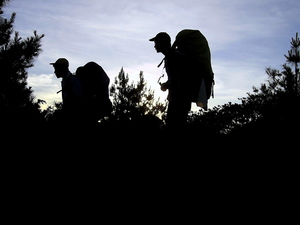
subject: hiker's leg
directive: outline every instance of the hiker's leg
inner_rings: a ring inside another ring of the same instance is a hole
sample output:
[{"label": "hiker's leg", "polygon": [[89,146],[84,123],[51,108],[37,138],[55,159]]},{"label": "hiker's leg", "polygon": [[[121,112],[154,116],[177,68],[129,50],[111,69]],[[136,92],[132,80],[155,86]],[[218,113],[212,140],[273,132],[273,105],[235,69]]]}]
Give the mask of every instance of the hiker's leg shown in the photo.
[{"label": "hiker's leg", "polygon": [[189,102],[183,101],[180,101],[176,102],[169,102],[166,122],[167,130],[171,132],[176,132],[183,133],[186,128],[187,123],[187,119],[188,111],[189,113],[191,107],[191,103]]}]

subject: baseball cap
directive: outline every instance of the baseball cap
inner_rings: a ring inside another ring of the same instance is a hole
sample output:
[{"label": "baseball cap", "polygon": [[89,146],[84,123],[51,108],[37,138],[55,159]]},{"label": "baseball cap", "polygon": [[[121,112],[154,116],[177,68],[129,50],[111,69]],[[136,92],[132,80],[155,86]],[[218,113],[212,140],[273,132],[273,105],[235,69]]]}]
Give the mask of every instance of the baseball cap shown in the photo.
[{"label": "baseball cap", "polygon": [[148,40],[151,41],[158,41],[167,42],[171,42],[171,39],[169,35],[165,32],[161,32],[159,33],[154,37]]},{"label": "baseball cap", "polygon": [[57,59],[55,63],[51,63],[49,64],[54,66],[57,65],[64,65],[68,67],[69,67],[69,63],[67,59],[63,58],[59,58],[58,61]]}]

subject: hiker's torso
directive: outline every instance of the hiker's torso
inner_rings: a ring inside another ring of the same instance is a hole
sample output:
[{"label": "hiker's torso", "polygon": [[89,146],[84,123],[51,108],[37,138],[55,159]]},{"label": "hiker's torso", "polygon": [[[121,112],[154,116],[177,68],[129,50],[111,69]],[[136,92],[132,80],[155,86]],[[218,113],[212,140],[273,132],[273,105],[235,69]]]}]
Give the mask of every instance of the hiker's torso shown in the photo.
[{"label": "hiker's torso", "polygon": [[165,66],[168,77],[169,87],[169,95],[168,97],[169,101],[173,101],[182,100],[187,98],[188,79],[187,75],[188,71],[187,64],[187,60],[185,56],[179,52],[175,50],[173,50],[168,54],[166,55],[165,60]]},{"label": "hiker's torso", "polygon": [[61,83],[62,87],[62,92],[63,108],[66,110],[71,110],[79,106],[77,105],[82,103],[80,103],[83,94],[82,93],[81,85],[77,77],[76,77],[69,72],[67,76],[63,79]]}]

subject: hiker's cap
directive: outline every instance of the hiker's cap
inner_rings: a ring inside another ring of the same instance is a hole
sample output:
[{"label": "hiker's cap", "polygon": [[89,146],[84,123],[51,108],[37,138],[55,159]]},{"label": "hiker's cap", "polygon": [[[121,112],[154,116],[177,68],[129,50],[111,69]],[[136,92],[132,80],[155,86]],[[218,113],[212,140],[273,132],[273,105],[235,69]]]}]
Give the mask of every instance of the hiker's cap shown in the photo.
[{"label": "hiker's cap", "polygon": [[67,59],[63,58],[59,58],[55,63],[51,63],[49,64],[54,66],[57,65],[64,65],[68,67],[69,67],[69,63]]},{"label": "hiker's cap", "polygon": [[165,32],[161,32],[159,33],[154,37],[148,40],[151,41],[158,41],[167,42],[171,42],[171,39],[169,35]]}]

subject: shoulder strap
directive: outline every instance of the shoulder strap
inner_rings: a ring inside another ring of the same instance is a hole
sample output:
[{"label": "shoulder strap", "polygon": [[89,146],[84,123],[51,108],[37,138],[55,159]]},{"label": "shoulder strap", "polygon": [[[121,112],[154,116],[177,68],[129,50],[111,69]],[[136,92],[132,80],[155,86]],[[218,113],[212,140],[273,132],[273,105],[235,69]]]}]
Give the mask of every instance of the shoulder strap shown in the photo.
[{"label": "shoulder strap", "polygon": [[165,57],[164,57],[157,67],[159,68],[165,60]]}]

